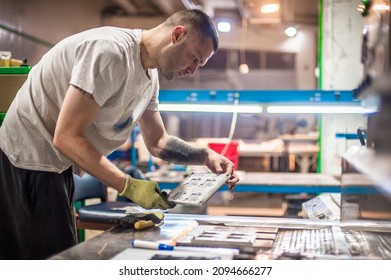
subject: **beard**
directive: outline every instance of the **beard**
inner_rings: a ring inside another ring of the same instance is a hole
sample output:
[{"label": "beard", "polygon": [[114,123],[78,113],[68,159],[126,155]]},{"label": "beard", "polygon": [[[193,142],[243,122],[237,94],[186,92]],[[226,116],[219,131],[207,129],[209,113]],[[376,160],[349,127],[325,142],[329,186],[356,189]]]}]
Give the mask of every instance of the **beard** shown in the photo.
[{"label": "beard", "polygon": [[181,56],[183,52],[183,50],[185,46],[184,44],[180,44],[180,45],[174,47],[168,50],[162,57],[160,65],[160,69],[161,73],[166,79],[170,81],[174,79],[177,72],[181,70],[178,69],[179,61],[181,60]]}]

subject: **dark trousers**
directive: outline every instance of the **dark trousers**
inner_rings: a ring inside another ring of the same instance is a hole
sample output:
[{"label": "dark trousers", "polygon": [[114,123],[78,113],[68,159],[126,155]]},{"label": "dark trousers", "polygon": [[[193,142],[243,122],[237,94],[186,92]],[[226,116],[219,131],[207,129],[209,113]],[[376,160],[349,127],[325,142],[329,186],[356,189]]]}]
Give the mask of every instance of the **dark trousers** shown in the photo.
[{"label": "dark trousers", "polygon": [[60,174],[53,172],[36,171],[17,168],[10,163],[6,156],[0,148],[0,259],[45,259],[70,247],[77,243],[73,206],[74,182],[71,168]]}]

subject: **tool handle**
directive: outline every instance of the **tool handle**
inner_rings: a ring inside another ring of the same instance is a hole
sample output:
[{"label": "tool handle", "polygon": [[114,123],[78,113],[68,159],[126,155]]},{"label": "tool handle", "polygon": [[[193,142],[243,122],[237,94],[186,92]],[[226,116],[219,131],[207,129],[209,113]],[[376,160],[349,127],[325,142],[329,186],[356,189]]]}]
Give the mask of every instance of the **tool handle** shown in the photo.
[{"label": "tool handle", "polygon": [[141,221],[137,221],[134,225],[134,228],[138,230],[144,229],[147,228],[154,226],[154,224],[152,220],[144,221],[146,220],[139,220]]}]

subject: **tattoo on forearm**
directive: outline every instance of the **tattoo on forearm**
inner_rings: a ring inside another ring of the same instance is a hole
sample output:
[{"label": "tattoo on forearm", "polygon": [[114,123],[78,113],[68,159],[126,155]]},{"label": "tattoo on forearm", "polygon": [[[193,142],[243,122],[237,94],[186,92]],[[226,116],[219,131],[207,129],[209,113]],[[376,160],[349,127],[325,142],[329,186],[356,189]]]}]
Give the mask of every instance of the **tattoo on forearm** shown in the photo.
[{"label": "tattoo on forearm", "polygon": [[204,163],[207,157],[207,153],[205,149],[201,148],[197,148],[190,145],[176,137],[170,136],[169,141],[168,139],[166,146],[162,150],[159,155],[160,158],[166,161],[181,164],[190,164],[199,165]]}]

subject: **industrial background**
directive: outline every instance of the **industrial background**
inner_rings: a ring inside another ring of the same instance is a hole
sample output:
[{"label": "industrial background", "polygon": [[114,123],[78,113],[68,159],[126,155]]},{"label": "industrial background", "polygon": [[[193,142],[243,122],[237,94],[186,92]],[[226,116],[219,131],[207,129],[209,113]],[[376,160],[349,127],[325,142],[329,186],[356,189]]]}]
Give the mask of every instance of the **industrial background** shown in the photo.
[{"label": "industrial background", "polygon": [[[272,250],[272,258],[279,258],[290,251],[284,241],[292,235],[275,224],[294,225],[296,220],[331,221],[372,220],[385,222],[381,238],[384,253],[361,250],[356,255],[391,259],[390,219],[391,175],[388,140],[389,97],[391,90],[389,83],[389,1],[327,0],[93,0],[86,1],[74,0],[0,0],[0,51],[12,53],[12,58],[23,60],[32,68],[48,50],[63,38],[87,29],[106,25],[130,28],[147,29],[154,27],[179,10],[197,8],[204,10],[219,28],[220,44],[218,51],[194,76],[172,81],[160,78],[160,102],[163,119],[169,133],[200,146],[218,144],[232,148],[230,155],[242,179],[234,196],[223,189],[213,195],[207,204],[198,207],[182,205],[172,212],[173,215],[194,214],[197,221],[217,216],[224,221],[240,221],[240,217],[247,217],[248,222],[270,227],[273,238],[259,246]],[[118,164],[135,167],[151,179],[160,182],[161,188],[171,190],[182,181],[189,168],[169,165],[149,156],[136,130],[131,136],[132,143],[124,160]],[[108,230],[111,226],[92,228],[99,230],[81,238],[81,245],[54,258],[65,259],[76,257],[82,251],[103,247],[94,236],[102,233],[107,242],[114,240]],[[192,109],[167,109],[168,105],[183,104],[215,104],[215,98],[227,105],[251,105],[262,111],[219,111],[214,109],[197,112]],[[305,251],[300,257],[335,256],[335,252],[323,251],[315,253]],[[367,101],[372,104],[373,96],[377,97],[377,114],[365,112]],[[125,248],[116,248],[101,254],[98,258],[112,258]],[[312,106],[332,105],[329,113],[318,109],[310,110]],[[264,5],[277,5],[277,9],[268,13],[263,10]],[[8,73],[2,69],[0,80],[5,85]],[[261,217],[287,219],[280,222],[273,220],[255,220]],[[211,244],[219,242],[218,238],[201,242],[197,244]],[[291,110],[290,105],[304,105],[302,110]],[[275,113],[271,107],[280,105],[283,109]],[[341,104],[358,110],[338,109]],[[117,195],[108,189],[108,200]],[[359,238],[351,232],[343,232],[351,238]],[[147,239],[158,239],[151,233],[147,233]],[[180,244],[188,246],[189,239],[185,238]],[[374,63],[378,58],[381,62],[381,68]],[[126,253],[119,258],[132,257]],[[296,253],[301,248],[290,248]],[[344,255],[355,255],[351,250]],[[372,191],[363,191],[363,185]],[[190,220],[182,217],[186,225]],[[228,244],[220,240],[219,246]],[[194,234],[202,233],[201,227]],[[324,198],[323,193],[332,194]],[[241,242],[233,244],[240,247]]]}]

